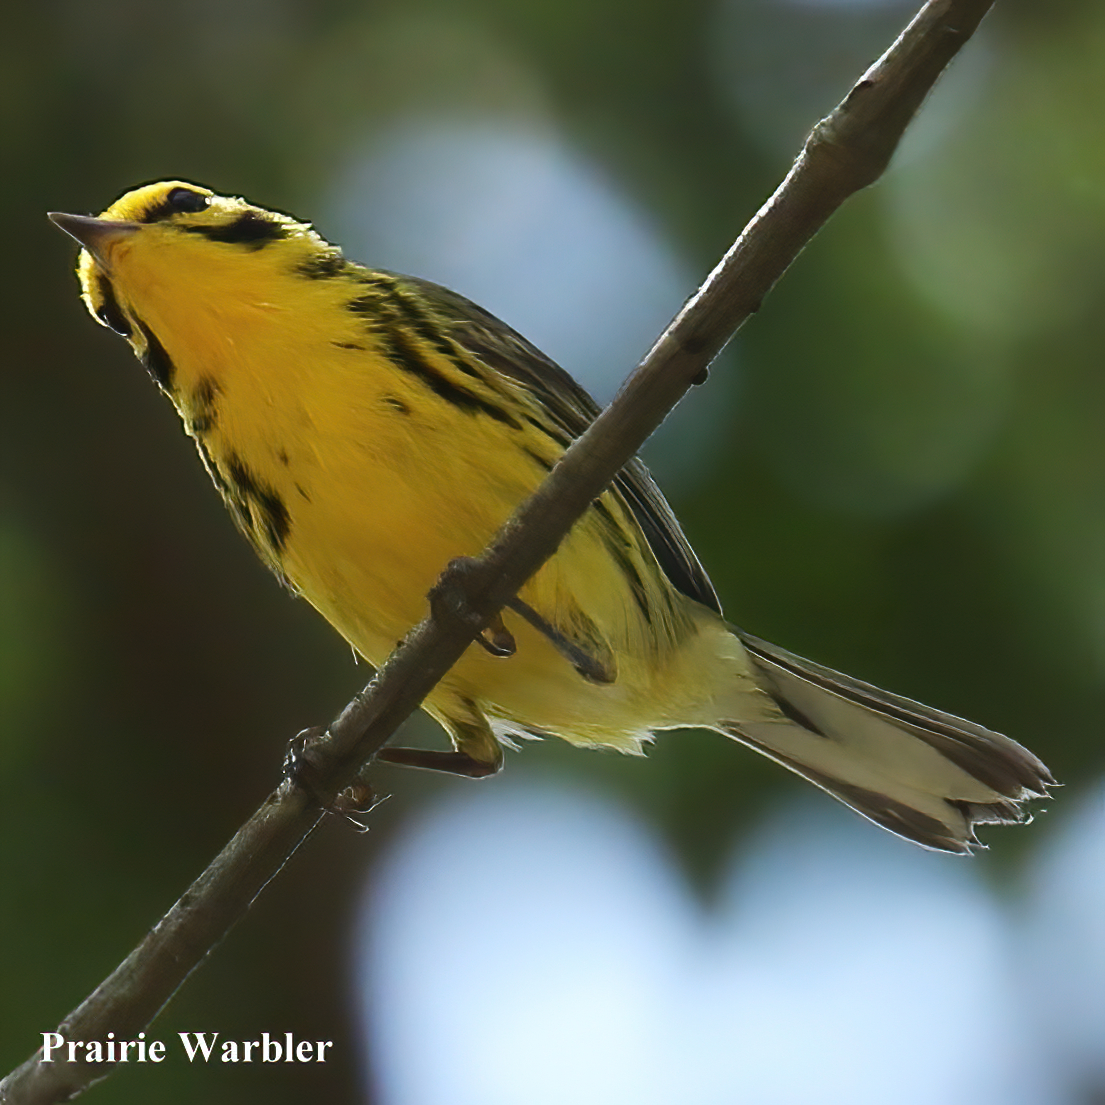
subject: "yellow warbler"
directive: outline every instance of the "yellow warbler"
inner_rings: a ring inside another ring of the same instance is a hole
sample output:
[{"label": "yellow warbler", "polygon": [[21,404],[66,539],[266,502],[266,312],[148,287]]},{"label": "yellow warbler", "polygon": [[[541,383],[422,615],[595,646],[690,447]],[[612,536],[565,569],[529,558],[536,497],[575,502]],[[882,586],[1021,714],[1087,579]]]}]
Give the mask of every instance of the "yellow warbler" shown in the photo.
[{"label": "yellow warbler", "polygon": [[[304,222],[186,182],[168,180],[129,191],[97,218],[54,213],[53,220],[83,245],[78,271],[86,304],[96,319],[122,335],[175,406],[235,521],[271,570],[315,607],[361,655],[376,665],[424,614],[426,594],[448,561],[476,554],[596,414],[594,402],[564,371],[502,322],[461,296],[432,283],[356,265]],[[712,585],[658,489],[640,463],[633,462],[584,516],[486,641],[472,645],[424,703],[452,739],[453,752],[385,747],[383,760],[479,776],[497,771],[510,739],[548,736],[635,753],[659,730],[693,726],[714,729],[776,760],[892,832],[934,848],[963,853],[976,844],[975,823],[1023,821],[1026,800],[1044,794],[1052,776],[1034,755],[1007,737],[803,660],[725,623]]]}]

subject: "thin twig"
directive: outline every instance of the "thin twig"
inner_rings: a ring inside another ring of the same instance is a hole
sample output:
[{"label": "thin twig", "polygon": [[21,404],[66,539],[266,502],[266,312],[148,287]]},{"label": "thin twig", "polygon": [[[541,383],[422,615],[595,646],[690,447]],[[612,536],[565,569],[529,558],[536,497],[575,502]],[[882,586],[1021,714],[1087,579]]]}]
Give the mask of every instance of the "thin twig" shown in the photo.
[{"label": "thin twig", "polygon": [[[815,233],[847,197],[880,177],[904,130],[944,67],[973,33],[994,0],[930,0],[882,58],[858,82],[840,106],[814,128],[785,180],[659,339],[607,409],[567,451],[543,484],[518,510],[463,579],[468,610],[449,610],[445,604],[413,630],[369,685],[305,751],[313,772],[310,791],[288,780],[278,788],[128,958],[58,1028],[68,1040],[130,1039],[145,1028],[182,982],[220,940],[321,819],[320,805],[331,804],[461,655],[474,637],[556,550],[571,527],[713,360]],[[111,1070],[82,1062],[41,1062],[41,1050],[0,1083],[0,1102],[22,1105],[67,1100]]]}]

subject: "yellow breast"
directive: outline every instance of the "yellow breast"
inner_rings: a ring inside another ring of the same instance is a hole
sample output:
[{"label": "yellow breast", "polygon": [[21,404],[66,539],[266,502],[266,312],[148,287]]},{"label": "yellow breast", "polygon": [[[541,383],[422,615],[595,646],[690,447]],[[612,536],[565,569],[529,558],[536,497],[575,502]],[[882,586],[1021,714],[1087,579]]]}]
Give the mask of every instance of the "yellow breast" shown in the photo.
[{"label": "yellow breast", "polygon": [[[220,252],[227,248],[177,232],[161,243],[155,232],[141,237],[112,260],[141,326],[131,340],[147,361],[156,342],[162,379],[238,524],[272,568],[320,611],[365,658],[377,665],[427,610],[427,593],[449,560],[477,555],[520,502],[533,491],[561,451],[537,398],[518,382],[493,371],[379,294],[391,277],[357,269],[336,279],[310,279],[304,267],[326,265],[317,240],[301,236],[273,248]],[[680,704],[699,681],[688,640],[722,623],[672,589],[622,500],[608,492],[523,592],[523,598],[562,633],[602,652],[617,671],[616,683],[602,687],[587,683],[546,638],[509,613],[506,617],[519,649],[507,662],[473,646],[430,699],[429,709],[452,698],[476,702],[489,716],[585,741],[632,746],[648,729],[665,723],[655,703]]]}]

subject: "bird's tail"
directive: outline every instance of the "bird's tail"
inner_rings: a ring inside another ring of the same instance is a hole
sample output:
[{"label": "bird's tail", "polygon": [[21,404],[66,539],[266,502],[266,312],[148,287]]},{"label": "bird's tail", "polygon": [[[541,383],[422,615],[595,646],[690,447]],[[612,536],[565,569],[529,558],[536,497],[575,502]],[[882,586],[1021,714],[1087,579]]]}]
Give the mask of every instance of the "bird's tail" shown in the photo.
[{"label": "bird's tail", "polygon": [[720,729],[807,779],[874,822],[921,845],[963,854],[980,845],[973,830],[978,823],[1014,823],[1028,820],[1027,801],[1044,796],[1054,780],[1045,765],[1029,751],[1008,737],[817,665],[752,636],[738,632],[762,688],[776,701],[782,716],[768,721],[722,721]]}]

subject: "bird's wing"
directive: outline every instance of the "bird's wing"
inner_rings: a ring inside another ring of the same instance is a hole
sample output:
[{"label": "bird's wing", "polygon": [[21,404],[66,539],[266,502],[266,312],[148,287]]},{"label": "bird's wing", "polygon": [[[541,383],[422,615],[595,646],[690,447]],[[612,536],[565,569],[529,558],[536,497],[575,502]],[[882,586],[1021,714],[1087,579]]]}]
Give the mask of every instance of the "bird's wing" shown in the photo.
[{"label": "bird's wing", "polygon": [[[456,293],[432,283],[415,278],[405,277],[451,324],[451,337],[486,365],[521,384],[537,398],[553,423],[569,440],[580,436],[600,412],[594,400],[566,371],[498,318]],[[634,457],[613,480],[613,488],[632,512],[663,571],[676,589],[720,614],[722,609],[713,585],[686,538],[670,506],[640,460]]]}]

